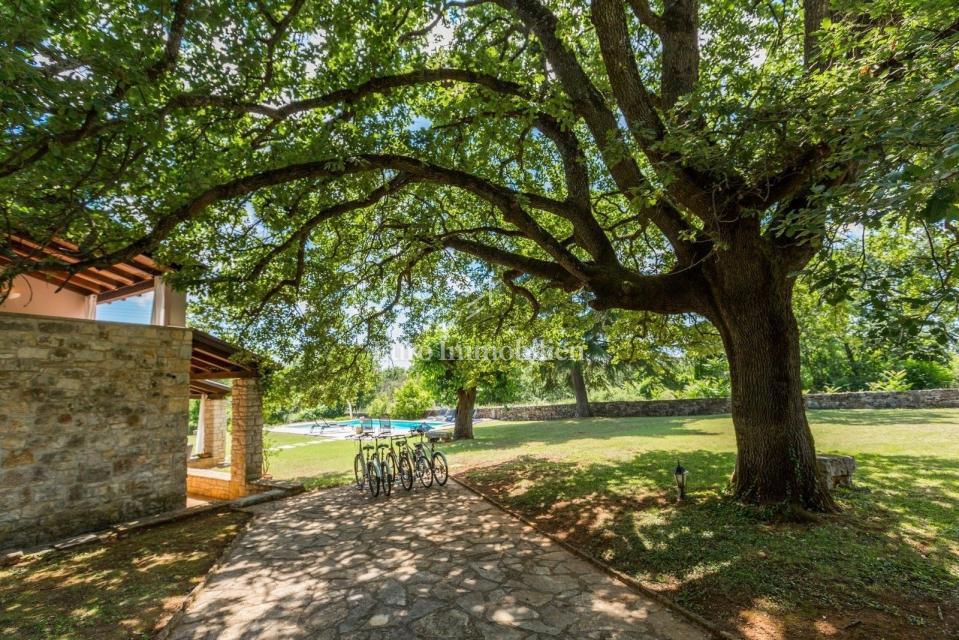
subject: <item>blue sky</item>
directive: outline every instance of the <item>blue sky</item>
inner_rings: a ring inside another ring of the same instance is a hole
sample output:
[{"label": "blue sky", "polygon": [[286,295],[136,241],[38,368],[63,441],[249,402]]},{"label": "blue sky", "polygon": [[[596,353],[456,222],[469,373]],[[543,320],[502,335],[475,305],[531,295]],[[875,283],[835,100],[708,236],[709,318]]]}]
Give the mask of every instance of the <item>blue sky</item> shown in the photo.
[{"label": "blue sky", "polygon": [[123,299],[115,302],[99,304],[97,308],[96,320],[143,324],[149,324],[151,320],[153,297],[153,291],[144,294]]}]

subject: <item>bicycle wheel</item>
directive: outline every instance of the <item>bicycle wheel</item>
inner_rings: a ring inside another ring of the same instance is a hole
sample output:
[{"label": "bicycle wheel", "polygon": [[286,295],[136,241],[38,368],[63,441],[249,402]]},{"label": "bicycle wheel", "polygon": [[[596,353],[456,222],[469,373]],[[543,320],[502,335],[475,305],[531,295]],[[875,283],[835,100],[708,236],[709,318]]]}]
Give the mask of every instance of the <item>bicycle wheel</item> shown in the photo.
[{"label": "bicycle wheel", "polygon": [[401,484],[406,491],[410,491],[413,485],[414,475],[413,469],[408,456],[406,455],[401,455],[399,460],[398,473]]},{"label": "bicycle wheel", "polygon": [[362,491],[366,482],[365,469],[365,463],[362,454],[358,453],[354,459],[354,467],[355,481],[358,489]]},{"label": "bicycle wheel", "polygon": [[372,460],[367,465],[367,478],[369,491],[372,497],[376,497],[380,494],[381,474],[379,464],[376,460]]},{"label": "bicycle wheel", "polygon": [[448,479],[449,474],[447,461],[445,455],[441,452],[438,451],[433,453],[432,460],[432,474],[438,484],[441,486],[445,485]]},{"label": "bicycle wheel", "polygon": [[415,460],[415,472],[421,483],[425,487],[430,487],[433,483],[433,475],[429,463],[425,457],[421,455]]},{"label": "bicycle wheel", "polygon": [[383,478],[383,486],[386,497],[390,495],[392,491],[392,488],[397,476],[397,466],[395,454],[391,451],[384,459],[382,464]]}]

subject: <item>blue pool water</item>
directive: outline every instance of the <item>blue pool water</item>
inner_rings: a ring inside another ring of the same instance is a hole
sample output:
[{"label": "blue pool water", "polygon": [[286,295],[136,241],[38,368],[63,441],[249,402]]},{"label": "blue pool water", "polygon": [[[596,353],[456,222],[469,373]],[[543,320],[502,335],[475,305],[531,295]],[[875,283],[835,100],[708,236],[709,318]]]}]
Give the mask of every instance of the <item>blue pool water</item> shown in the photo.
[{"label": "blue pool water", "polygon": [[[395,431],[408,431],[424,425],[428,428],[431,428],[447,424],[441,421],[431,420],[400,420],[391,420],[392,428]],[[283,425],[281,431],[291,433],[317,434],[321,433],[320,426],[310,422],[304,422],[295,424]],[[344,427],[351,430],[362,423],[358,418],[352,420],[340,421],[333,424],[337,427]],[[372,421],[374,430],[378,430],[380,426],[380,422],[377,418]]]},{"label": "blue pool water", "polygon": [[[432,420],[404,420],[394,419],[390,421],[393,429],[402,430],[411,430],[425,424],[427,428],[439,426],[445,423]],[[362,423],[359,419],[344,421],[335,424],[351,427],[355,427]],[[380,428],[380,420],[374,418],[372,421],[374,428]]]}]

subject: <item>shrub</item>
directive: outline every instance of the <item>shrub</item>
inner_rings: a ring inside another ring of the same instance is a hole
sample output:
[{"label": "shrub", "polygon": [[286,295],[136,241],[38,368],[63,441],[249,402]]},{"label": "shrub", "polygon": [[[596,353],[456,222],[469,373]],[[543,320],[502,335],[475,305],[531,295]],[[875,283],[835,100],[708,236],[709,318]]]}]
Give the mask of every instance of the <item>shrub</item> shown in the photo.
[{"label": "shrub", "polygon": [[909,359],[901,365],[906,372],[906,378],[914,389],[923,389],[942,388],[950,386],[954,380],[953,372],[947,367],[937,362]]},{"label": "shrub", "polygon": [[384,394],[378,394],[368,405],[365,412],[369,417],[377,418],[385,414],[392,414],[393,410],[393,403],[390,397]]},{"label": "shrub", "polygon": [[317,420],[321,418],[335,418],[344,415],[345,411],[344,407],[330,407],[323,405],[285,412],[275,412],[269,415],[268,422],[271,424],[277,424],[283,422],[301,422]]},{"label": "shrub", "polygon": [[417,380],[413,378],[408,378],[401,387],[396,390],[394,397],[393,411],[396,417],[402,419],[419,419],[433,406],[433,400],[428,390]]},{"label": "shrub", "polygon": [[906,391],[911,389],[911,385],[906,378],[907,375],[905,370],[887,370],[881,374],[880,379],[869,383],[868,388],[872,391]]},{"label": "shrub", "polygon": [[729,377],[716,378],[695,378],[686,383],[682,389],[675,394],[680,398],[707,398],[726,397],[730,395]]}]

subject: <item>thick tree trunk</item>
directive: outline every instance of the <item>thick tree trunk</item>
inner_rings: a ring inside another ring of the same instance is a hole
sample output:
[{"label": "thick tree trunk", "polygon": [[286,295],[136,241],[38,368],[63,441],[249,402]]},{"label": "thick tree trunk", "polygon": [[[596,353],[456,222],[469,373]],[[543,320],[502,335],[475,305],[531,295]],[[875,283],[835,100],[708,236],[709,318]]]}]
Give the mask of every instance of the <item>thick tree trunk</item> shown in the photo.
[{"label": "thick tree trunk", "polygon": [[457,404],[453,435],[454,439],[473,439],[473,413],[477,391],[475,387],[467,389],[461,389],[457,391]]},{"label": "thick tree trunk", "polygon": [[721,273],[713,272],[715,321],[721,333],[729,363],[732,395],[732,413],[738,452],[733,481],[735,496],[746,502],[760,504],[784,503],[811,511],[833,511],[837,507],[818,475],[813,437],[806,418],[801,388],[799,333],[792,307],[793,280],[762,252],[747,252]]},{"label": "thick tree trunk", "polygon": [[592,415],[588,399],[587,389],[583,373],[583,366],[582,361],[574,361],[570,373],[570,377],[571,385],[574,391],[576,407],[575,414],[577,418],[589,417]]}]

